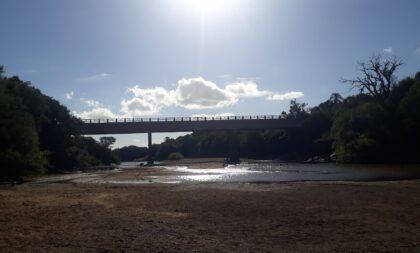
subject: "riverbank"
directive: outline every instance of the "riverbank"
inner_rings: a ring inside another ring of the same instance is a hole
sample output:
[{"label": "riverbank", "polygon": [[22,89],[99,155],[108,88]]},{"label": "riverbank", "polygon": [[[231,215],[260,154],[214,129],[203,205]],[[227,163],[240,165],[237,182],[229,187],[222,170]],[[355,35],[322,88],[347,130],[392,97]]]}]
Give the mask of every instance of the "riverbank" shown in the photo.
[{"label": "riverbank", "polygon": [[15,187],[0,187],[0,249],[7,251],[58,251],[63,252],[94,251],[192,252],[324,252],[328,251],[349,252],[376,251],[401,252],[416,252],[420,246],[420,198],[420,180],[407,181],[377,182],[339,182],[252,184],[154,184],[132,185],[104,184],[76,184],[72,182],[25,184]]}]

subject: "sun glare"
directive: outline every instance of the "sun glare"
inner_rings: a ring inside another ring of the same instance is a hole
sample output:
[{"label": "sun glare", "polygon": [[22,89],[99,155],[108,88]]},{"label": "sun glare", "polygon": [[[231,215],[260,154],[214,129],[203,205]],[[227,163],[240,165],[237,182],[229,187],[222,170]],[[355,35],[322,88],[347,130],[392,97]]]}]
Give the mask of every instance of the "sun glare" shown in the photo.
[{"label": "sun glare", "polygon": [[226,0],[191,0],[193,4],[198,6],[198,7],[202,9],[200,10],[207,11],[222,8],[223,8],[226,2]]}]

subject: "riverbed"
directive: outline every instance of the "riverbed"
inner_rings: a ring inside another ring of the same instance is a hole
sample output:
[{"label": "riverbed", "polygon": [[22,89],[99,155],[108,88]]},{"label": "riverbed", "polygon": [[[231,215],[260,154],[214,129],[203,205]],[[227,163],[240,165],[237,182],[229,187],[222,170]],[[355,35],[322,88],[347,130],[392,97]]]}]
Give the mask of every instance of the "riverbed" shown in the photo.
[{"label": "riverbed", "polygon": [[[190,161],[169,162],[153,167],[127,167],[110,170],[45,176],[17,186],[0,186],[0,251],[9,252],[417,252],[420,247],[420,180],[396,180],[396,174],[383,167],[379,171],[385,175],[394,176],[391,181],[383,181],[378,177],[361,180],[325,180],[326,175],[346,175],[346,169],[331,168],[327,165],[305,165],[283,164],[278,167],[270,162],[261,161],[253,168],[254,160],[241,165],[222,168],[219,160],[203,161]],[[277,181],[260,180],[260,173],[267,177],[270,173],[277,177]],[[219,176],[214,178],[197,179],[196,176]],[[289,181],[278,181],[287,177]]]}]

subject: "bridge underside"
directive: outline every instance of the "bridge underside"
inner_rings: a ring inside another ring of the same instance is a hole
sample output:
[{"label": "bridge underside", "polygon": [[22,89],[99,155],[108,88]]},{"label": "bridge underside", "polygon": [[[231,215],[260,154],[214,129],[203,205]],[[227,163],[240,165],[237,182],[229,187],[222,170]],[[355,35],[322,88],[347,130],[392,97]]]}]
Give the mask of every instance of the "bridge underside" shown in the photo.
[{"label": "bridge underside", "polygon": [[82,134],[89,135],[120,134],[142,133],[163,132],[180,132],[203,131],[226,130],[242,130],[277,129],[285,129],[296,128],[300,126],[300,122],[288,119],[262,119],[258,120],[252,119],[246,119],[242,120],[219,120],[197,121],[159,121],[127,122],[90,123],[84,123],[81,128]]}]

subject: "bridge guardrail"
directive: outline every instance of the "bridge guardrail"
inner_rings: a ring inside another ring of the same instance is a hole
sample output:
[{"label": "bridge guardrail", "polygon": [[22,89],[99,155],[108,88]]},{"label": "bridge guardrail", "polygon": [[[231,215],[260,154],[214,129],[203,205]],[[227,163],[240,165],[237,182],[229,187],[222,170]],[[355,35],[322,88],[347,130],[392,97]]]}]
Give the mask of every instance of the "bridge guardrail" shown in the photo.
[{"label": "bridge guardrail", "polygon": [[168,122],[199,121],[209,121],[232,120],[266,120],[281,119],[285,119],[285,115],[259,115],[257,116],[225,116],[203,117],[160,117],[138,118],[125,118],[103,119],[80,119],[85,123],[120,123],[141,122]]}]

